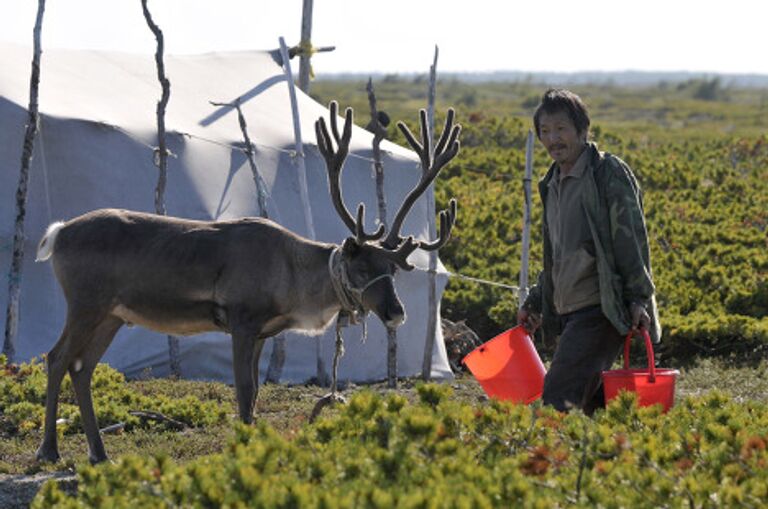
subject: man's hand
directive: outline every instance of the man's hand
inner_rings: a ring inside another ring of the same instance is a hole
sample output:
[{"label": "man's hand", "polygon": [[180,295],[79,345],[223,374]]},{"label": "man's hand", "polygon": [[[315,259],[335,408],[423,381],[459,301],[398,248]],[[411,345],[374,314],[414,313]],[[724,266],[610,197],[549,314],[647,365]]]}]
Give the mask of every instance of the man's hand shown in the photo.
[{"label": "man's hand", "polygon": [[644,306],[634,301],[630,306],[630,314],[632,322],[632,331],[636,333],[640,331],[640,329],[650,330],[650,317]]},{"label": "man's hand", "polygon": [[540,326],[542,321],[540,314],[529,310],[524,307],[518,311],[517,316],[517,321],[519,325],[523,325],[529,334],[533,335]]}]

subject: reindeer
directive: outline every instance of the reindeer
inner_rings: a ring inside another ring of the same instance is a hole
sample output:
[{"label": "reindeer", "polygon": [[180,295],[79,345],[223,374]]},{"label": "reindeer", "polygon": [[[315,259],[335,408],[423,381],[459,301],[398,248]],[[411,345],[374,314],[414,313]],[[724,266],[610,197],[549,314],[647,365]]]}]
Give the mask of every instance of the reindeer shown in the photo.
[{"label": "reindeer", "polygon": [[222,221],[200,221],[115,209],[96,210],[65,222],[51,223],[39,245],[36,261],[50,260],[67,302],[66,322],[60,337],[47,356],[47,384],[44,438],[37,452],[38,460],[56,462],[59,458],[56,428],[58,397],[63,376],[68,372],[73,383],[92,464],[107,460],[94,411],[90,388],[93,370],[122,325],[134,324],[162,333],[186,335],[223,330],[232,337],[234,382],[240,420],[251,424],[259,381],[259,358],[266,339],[288,329],[320,334],[340,312],[358,318],[372,311],[388,327],[396,327],[405,320],[405,312],[393,284],[396,269],[413,270],[407,258],[416,249],[437,250],[447,242],[456,217],[456,200],[440,214],[439,238],[428,243],[400,236],[400,228],[412,205],[459,150],[460,125],[454,125],[454,110],[448,110],[445,128],[435,150],[431,151],[424,110],[420,110],[421,144],[401,121],[398,125],[421,160],[422,178],[405,198],[385,238],[383,225],[375,233],[364,232],[364,204],[359,205],[354,219],[343,203],[340,177],[351,139],[353,112],[348,107],[341,136],[337,124],[338,104],[330,103],[330,135],[323,117],[315,123],[318,147],[326,163],[333,206],[353,235],[339,245],[308,240],[263,217]]}]

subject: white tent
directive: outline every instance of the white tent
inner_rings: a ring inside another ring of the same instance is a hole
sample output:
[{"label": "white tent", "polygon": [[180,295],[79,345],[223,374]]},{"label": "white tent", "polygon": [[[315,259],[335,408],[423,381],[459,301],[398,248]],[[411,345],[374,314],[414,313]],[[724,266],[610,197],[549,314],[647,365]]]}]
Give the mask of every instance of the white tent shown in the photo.
[{"label": "white tent", "polygon": [[[41,119],[31,167],[26,222],[26,237],[15,360],[23,361],[47,352],[59,337],[67,306],[49,264],[33,263],[36,245],[50,221],[65,220],[95,208],[114,207],[154,212],[154,191],[157,177],[152,148],[156,143],[156,105],[160,92],[153,56],[87,51],[43,51],[39,99]],[[297,233],[307,236],[309,231],[302,205],[292,115],[287,85],[277,52],[241,52],[165,58],[166,73],[172,84],[166,119],[170,151],[166,200],[167,214],[198,219],[220,219],[259,215],[256,188],[242,145],[242,136],[234,109],[213,107],[208,101],[227,103],[241,97],[251,139],[257,145],[256,162],[268,189],[268,215]],[[5,283],[10,264],[16,208],[15,201],[28,99],[31,49],[0,43],[0,272]],[[328,109],[297,90],[311,215],[317,240],[339,243],[349,234],[331,204],[324,164],[315,144],[314,120],[328,114]],[[428,307],[428,274],[418,270],[397,273],[396,284],[409,318],[398,330],[398,376],[420,375],[426,339]],[[168,342],[164,335],[137,328],[122,328],[103,360],[132,377],[169,375]],[[385,329],[374,315],[369,315],[367,341],[361,342],[362,326],[345,329],[346,351],[339,368],[340,381],[373,381],[387,378],[387,339]],[[181,376],[232,382],[230,338],[222,334],[206,334],[180,339]],[[377,207],[375,182],[371,159],[371,133],[356,127],[342,181],[348,208],[353,211],[359,201],[367,204],[367,230],[373,230]],[[333,326],[319,340],[291,333],[285,335],[285,363],[278,380],[298,384],[317,376],[317,356],[329,367],[333,354]],[[384,141],[385,193],[390,221],[406,194],[421,175],[415,153]],[[427,202],[422,196],[412,210],[402,232],[426,239],[428,229]],[[432,377],[451,377],[439,326],[432,356]],[[8,296],[5,284],[0,290],[0,330],[4,330]],[[274,344],[270,339],[261,357],[261,375],[265,376]],[[409,260],[419,267],[428,267],[428,254],[417,250]],[[443,267],[438,266],[438,301],[447,280]]]}]

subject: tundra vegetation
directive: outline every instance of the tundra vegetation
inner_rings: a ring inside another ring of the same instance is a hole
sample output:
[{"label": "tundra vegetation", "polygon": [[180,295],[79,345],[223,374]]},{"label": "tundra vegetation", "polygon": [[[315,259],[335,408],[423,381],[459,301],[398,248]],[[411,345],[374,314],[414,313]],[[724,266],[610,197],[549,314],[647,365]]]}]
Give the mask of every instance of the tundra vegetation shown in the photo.
[{"label": "tundra vegetation", "polygon": [[[620,155],[633,169],[642,185],[665,340],[657,353],[663,367],[681,367],[675,407],[666,415],[653,408],[636,408],[631,397],[622,397],[590,420],[577,412],[563,416],[537,405],[518,406],[486,400],[474,380],[464,373],[451,383],[420,385],[405,380],[395,392],[378,385],[353,391],[351,402],[308,424],[309,410],[325,388],[265,385],[256,404],[256,426],[233,425],[238,410],[230,389],[219,383],[145,379],[128,382],[110,368],[99,365],[93,379],[94,404],[100,425],[124,424],[104,439],[117,463],[88,466],[72,388],[66,377],[62,389],[58,431],[65,461],[51,466],[33,461],[44,414],[45,375],[40,362],[0,368],[0,473],[20,474],[67,469],[78,470],[77,494],[47,483],[33,504],[38,507],[131,506],[214,506],[243,504],[265,507],[542,507],[565,506],[684,507],[760,506],[768,496],[768,361],[768,90],[730,88],[722,81],[696,81],[650,87],[573,86],[591,108],[594,138],[602,149]],[[438,83],[438,109],[451,104],[462,127],[462,151],[436,182],[437,204],[456,196],[461,208],[449,242],[441,250],[441,258],[451,272],[516,285],[520,262],[524,144],[532,112],[545,87],[527,83],[467,84],[447,79]],[[443,315],[455,321],[463,319],[485,340],[511,326],[517,304],[514,292],[452,278],[442,301]],[[389,76],[376,84],[378,106],[394,119],[406,119],[427,101],[424,79]],[[334,98],[363,112],[368,108],[364,81],[316,81],[312,92],[323,104]],[[539,233],[534,226],[531,259],[533,274],[541,265]],[[549,163],[545,151],[535,148],[535,172],[540,178]],[[533,225],[540,224],[540,204],[534,195]],[[152,410],[169,418],[156,420],[134,411]],[[389,138],[404,145],[402,134],[390,126]],[[640,348],[632,358],[644,363]]]},{"label": "tundra vegetation", "polygon": [[[602,150],[618,155],[630,165],[642,186],[652,252],[652,262],[665,338],[660,355],[679,364],[699,355],[765,354],[768,332],[768,90],[726,88],[719,79],[637,88],[602,86],[574,87],[590,108],[593,138]],[[438,204],[454,196],[462,209],[450,242],[441,251],[441,259],[452,272],[516,285],[520,271],[525,143],[531,115],[545,87],[522,83],[495,83],[472,85],[450,80],[438,84],[438,103],[454,104],[463,127],[461,152],[435,185]],[[456,279],[451,281],[441,303],[444,316],[455,321],[462,319],[486,340],[507,328],[518,304],[515,292]],[[391,76],[376,86],[379,106],[394,118],[425,100],[425,84],[419,79],[404,80]],[[332,93],[355,108],[363,107],[362,82],[320,82],[312,89],[319,98]],[[540,200],[534,191],[531,274],[541,269]],[[542,146],[536,143],[534,179],[542,177],[550,161]],[[402,144],[403,140],[390,128],[391,138]],[[714,87],[717,93],[703,93]]]}]

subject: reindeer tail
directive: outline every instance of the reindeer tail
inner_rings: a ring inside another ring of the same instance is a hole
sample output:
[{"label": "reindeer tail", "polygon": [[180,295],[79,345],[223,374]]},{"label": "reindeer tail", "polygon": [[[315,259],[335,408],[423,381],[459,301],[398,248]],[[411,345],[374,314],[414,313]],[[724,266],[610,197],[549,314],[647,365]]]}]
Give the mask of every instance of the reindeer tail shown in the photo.
[{"label": "reindeer tail", "polygon": [[39,243],[36,256],[36,262],[40,262],[48,260],[53,255],[56,238],[60,230],[64,227],[65,223],[63,222],[53,222],[48,228],[45,234]]}]

